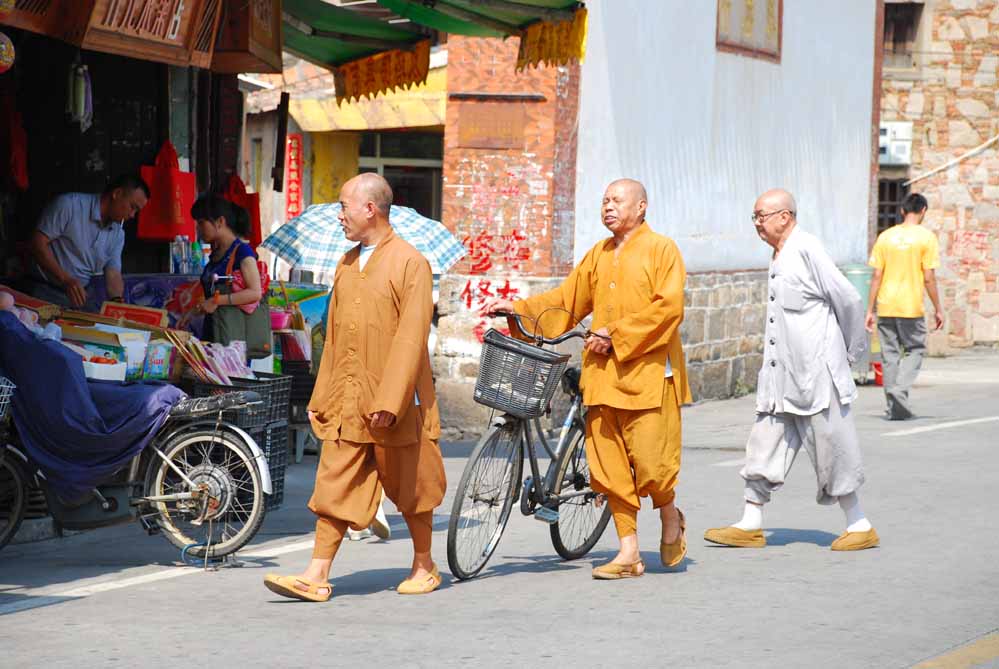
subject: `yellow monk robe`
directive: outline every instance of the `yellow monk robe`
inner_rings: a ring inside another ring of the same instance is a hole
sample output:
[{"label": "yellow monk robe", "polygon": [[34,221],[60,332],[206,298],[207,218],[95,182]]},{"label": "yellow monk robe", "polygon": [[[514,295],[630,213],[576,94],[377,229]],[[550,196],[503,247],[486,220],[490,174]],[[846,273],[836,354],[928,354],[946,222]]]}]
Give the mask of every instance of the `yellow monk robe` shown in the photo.
[{"label": "yellow monk robe", "polygon": [[[382,489],[401,511],[410,530],[416,552],[430,551],[433,509],[439,505],[445,493],[446,479],[439,445],[440,425],[427,344],[433,312],[431,269],[428,262],[414,247],[392,233],[378,244],[362,271],[359,261],[359,246],[348,252],[337,267],[329,310],[326,341],[309,409],[313,414],[312,427],[323,446],[309,507],[317,516],[315,558],[332,559],[347,528],[362,529],[370,526],[380,502]],[[397,417],[390,428],[372,427],[368,415],[385,410]]]},{"label": "yellow monk robe", "polygon": [[[517,314],[540,320],[541,331],[549,338],[562,334],[592,312],[592,331],[607,328],[613,343],[609,356],[584,351],[581,384],[587,412],[587,450],[593,490],[607,495],[619,536],[634,534],[641,497],[650,496],[656,508],[672,502],[680,466],[681,440],[680,405],[691,401],[679,331],[683,317],[686,270],[676,243],[642,223],[616,253],[616,243],[612,237],[595,245],[558,288],[514,304]],[[667,358],[673,375],[665,379]]]}]

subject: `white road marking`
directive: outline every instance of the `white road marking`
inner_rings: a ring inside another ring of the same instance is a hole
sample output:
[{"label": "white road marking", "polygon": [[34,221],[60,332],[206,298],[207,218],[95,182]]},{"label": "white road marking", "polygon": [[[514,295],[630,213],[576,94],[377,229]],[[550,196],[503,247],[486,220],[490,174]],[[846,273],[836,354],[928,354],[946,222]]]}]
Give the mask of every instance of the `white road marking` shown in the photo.
[{"label": "white road marking", "polygon": [[918,434],[968,425],[999,421],[999,416],[988,417],[948,422],[902,430],[898,430],[884,433],[880,436],[894,437]]},{"label": "white road marking", "polygon": [[731,467],[742,466],[746,460],[743,458],[739,458],[737,459],[727,460],[711,464],[712,466],[719,467]]},{"label": "white road marking", "polygon": [[[77,599],[105,592],[177,578],[203,572],[203,568],[188,566],[173,566],[133,576],[110,580],[88,579],[79,579],[77,583],[93,580],[97,582],[65,589],[56,589],[52,587],[44,587],[19,590],[10,590],[4,593],[24,598],[6,605],[0,605],[0,616],[52,604],[71,599]],[[246,552],[237,554],[237,559],[249,561],[277,557],[282,555],[313,549],[315,535],[310,533],[306,538],[289,543],[286,538],[277,539],[249,547]],[[403,520],[389,524],[394,534],[408,529]],[[446,526],[447,516],[437,515],[434,524],[435,531]]]}]

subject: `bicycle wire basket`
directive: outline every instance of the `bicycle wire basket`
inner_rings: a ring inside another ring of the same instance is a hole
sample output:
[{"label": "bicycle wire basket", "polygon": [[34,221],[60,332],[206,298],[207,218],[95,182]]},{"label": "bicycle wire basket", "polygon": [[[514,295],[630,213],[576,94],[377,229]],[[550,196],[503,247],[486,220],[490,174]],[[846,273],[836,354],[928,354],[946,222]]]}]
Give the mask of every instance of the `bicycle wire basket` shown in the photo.
[{"label": "bicycle wire basket", "polygon": [[10,401],[14,390],[16,387],[10,380],[0,375],[0,421],[6,418],[10,405]]},{"label": "bicycle wire basket", "polygon": [[493,328],[485,334],[480,360],[479,370],[473,398],[478,403],[521,418],[537,418],[545,412],[559,384],[570,355],[544,349],[502,334]]}]

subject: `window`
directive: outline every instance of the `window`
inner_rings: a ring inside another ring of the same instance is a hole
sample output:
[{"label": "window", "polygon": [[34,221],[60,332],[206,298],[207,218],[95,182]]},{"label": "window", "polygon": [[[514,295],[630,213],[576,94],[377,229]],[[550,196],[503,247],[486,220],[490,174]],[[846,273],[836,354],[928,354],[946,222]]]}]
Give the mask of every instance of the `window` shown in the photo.
[{"label": "window", "polygon": [[717,0],[716,50],[780,63],[781,56],[783,8],[783,0]]},{"label": "window", "polygon": [[884,28],[884,66],[892,68],[911,68],[915,66],[914,54],[916,38],[923,9],[923,2],[890,2],[885,5]]},{"label": "window", "polygon": [[373,172],[384,176],[393,189],[395,204],[411,207],[423,215],[439,221],[441,216],[443,139],[442,133],[412,132],[370,132],[362,134],[359,149],[359,171],[364,172]]},{"label": "window", "polygon": [[900,209],[902,202],[909,192],[909,188],[905,185],[905,179],[880,179],[878,189],[878,234],[901,221],[901,213]]}]

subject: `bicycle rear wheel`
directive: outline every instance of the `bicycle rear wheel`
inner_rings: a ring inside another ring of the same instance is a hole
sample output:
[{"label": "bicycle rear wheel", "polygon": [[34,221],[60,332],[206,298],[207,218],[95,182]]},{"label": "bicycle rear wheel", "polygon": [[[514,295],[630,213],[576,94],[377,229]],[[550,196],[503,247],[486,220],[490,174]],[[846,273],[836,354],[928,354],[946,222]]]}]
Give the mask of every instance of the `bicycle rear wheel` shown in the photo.
[{"label": "bicycle rear wheel", "polygon": [[457,489],[449,523],[447,546],[448,564],[453,575],[462,580],[472,578],[482,570],[497,546],[504,530],[517,497],[517,491],[523,466],[521,421],[512,419],[507,425],[492,426],[480,440],[469,458]]},{"label": "bicycle rear wheel", "polygon": [[10,452],[0,447],[0,548],[4,547],[16,534],[24,517],[27,506],[28,488],[28,476],[20,461]]},{"label": "bicycle rear wheel", "polygon": [[581,558],[589,552],[603,534],[611,515],[609,505],[596,506],[597,496],[590,487],[590,476],[585,447],[585,432],[579,424],[573,424],[565,445],[557,464],[557,473],[552,492],[557,495],[573,495],[559,503],[559,521],[550,526],[552,545],[562,558],[569,560]]}]

